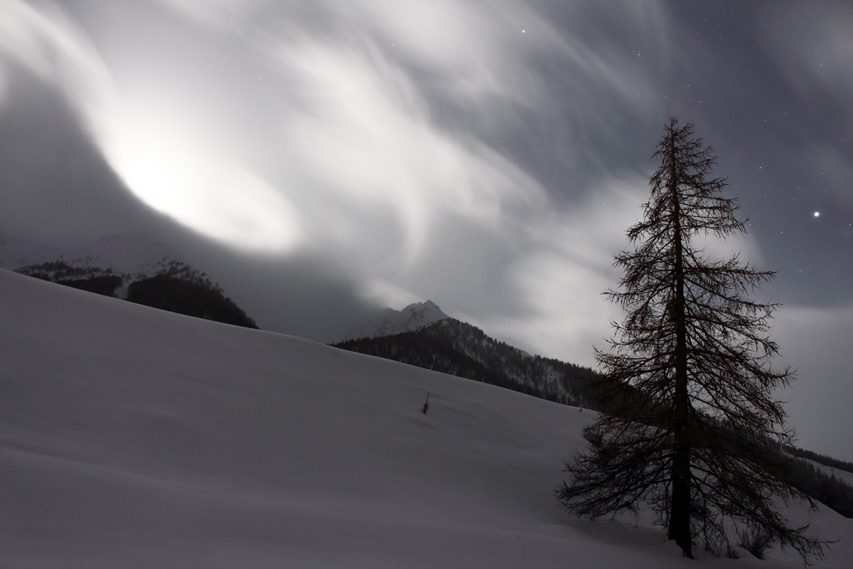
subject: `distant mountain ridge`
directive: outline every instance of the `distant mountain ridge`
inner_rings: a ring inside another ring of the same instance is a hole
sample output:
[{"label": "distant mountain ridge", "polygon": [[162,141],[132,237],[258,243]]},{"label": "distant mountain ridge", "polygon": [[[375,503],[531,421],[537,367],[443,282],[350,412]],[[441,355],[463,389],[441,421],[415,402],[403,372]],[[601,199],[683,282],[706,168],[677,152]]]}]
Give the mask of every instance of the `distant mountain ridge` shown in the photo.
[{"label": "distant mountain ridge", "polygon": [[480,328],[447,316],[434,304],[428,301],[422,304],[411,305],[398,314],[425,314],[437,319],[433,322],[418,326],[410,319],[412,329],[386,335],[378,334],[349,339],[332,345],[339,348],[393,360],[428,369],[499,386],[564,404],[588,406],[588,398],[585,392],[587,381],[595,372],[590,369],[552,359],[534,356],[488,336]]}]

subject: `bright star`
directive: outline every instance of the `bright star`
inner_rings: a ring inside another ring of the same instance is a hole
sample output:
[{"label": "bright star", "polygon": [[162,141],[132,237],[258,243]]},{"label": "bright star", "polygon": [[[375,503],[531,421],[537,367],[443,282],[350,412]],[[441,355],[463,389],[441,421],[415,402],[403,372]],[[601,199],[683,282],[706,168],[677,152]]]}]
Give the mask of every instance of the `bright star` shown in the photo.
[{"label": "bright star", "polygon": [[820,216],[820,212],[819,211],[815,211],[814,214],[813,214],[815,218],[819,217]]}]

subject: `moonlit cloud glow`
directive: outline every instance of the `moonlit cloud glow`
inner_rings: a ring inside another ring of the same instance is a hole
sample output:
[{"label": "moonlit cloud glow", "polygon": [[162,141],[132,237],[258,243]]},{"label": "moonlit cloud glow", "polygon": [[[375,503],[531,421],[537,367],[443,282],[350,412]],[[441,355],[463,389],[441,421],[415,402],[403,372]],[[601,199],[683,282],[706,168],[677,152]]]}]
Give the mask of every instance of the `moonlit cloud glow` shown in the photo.
[{"label": "moonlit cloud glow", "polygon": [[129,113],[126,119],[110,126],[116,131],[104,146],[105,155],[116,171],[133,191],[154,209],[166,213],[199,232],[241,248],[272,252],[291,249],[298,244],[302,236],[298,213],[285,196],[256,174],[218,152],[207,141],[194,136],[191,129],[181,129],[179,121],[164,120],[162,115],[147,116],[142,113]]},{"label": "moonlit cloud glow", "polygon": [[284,196],[258,175],[216,151],[213,137],[205,138],[191,125],[182,125],[180,117],[170,116],[169,109],[153,112],[145,108],[134,108],[116,87],[110,71],[95,50],[59,12],[38,13],[24,4],[12,1],[3,19],[16,33],[5,37],[4,50],[47,81],[56,82],[79,112],[81,120],[90,131],[108,161],[133,192],[153,208],[204,234],[242,248],[265,251],[279,251],[293,248],[302,236],[297,213]]}]

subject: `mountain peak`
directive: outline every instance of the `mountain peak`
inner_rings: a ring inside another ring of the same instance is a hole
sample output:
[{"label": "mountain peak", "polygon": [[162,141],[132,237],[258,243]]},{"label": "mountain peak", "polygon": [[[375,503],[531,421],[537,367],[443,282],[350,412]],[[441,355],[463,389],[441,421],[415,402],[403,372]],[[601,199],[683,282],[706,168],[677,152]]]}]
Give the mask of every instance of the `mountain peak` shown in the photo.
[{"label": "mountain peak", "polygon": [[367,322],[348,335],[347,339],[360,338],[373,338],[392,335],[404,332],[414,331],[439,321],[450,318],[430,299],[424,302],[412,303],[399,311],[389,308],[382,310]]},{"label": "mountain peak", "polygon": [[414,303],[409,305],[398,313],[410,315],[410,318],[419,321],[424,321],[422,325],[430,324],[444,319],[449,318],[437,305],[430,300],[420,303]]}]

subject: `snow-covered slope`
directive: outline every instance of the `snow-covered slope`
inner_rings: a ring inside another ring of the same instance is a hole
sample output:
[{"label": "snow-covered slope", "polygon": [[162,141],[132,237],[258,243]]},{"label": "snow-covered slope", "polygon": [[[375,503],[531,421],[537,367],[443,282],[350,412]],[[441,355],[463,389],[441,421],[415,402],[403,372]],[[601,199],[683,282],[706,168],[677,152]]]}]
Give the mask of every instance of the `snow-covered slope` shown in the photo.
[{"label": "snow-covered slope", "polygon": [[[584,521],[565,516],[553,498],[563,460],[582,444],[581,431],[594,414],[486,385],[285,336],[189,318],[67,288],[0,270],[0,567],[172,568],[391,567],[632,567],[801,567],[798,559],[773,552],[773,561],[680,558],[658,529],[628,521]],[[823,510],[813,525],[828,538],[838,539],[825,566],[850,567],[853,522]],[[419,413],[427,392],[431,392],[429,414]]]},{"label": "snow-covered slope", "polygon": [[351,332],[345,339],[358,338],[368,338],[379,337],[417,330],[431,324],[449,318],[433,301],[428,300],[422,303],[412,303],[400,311],[389,308],[383,309],[367,322]]}]

